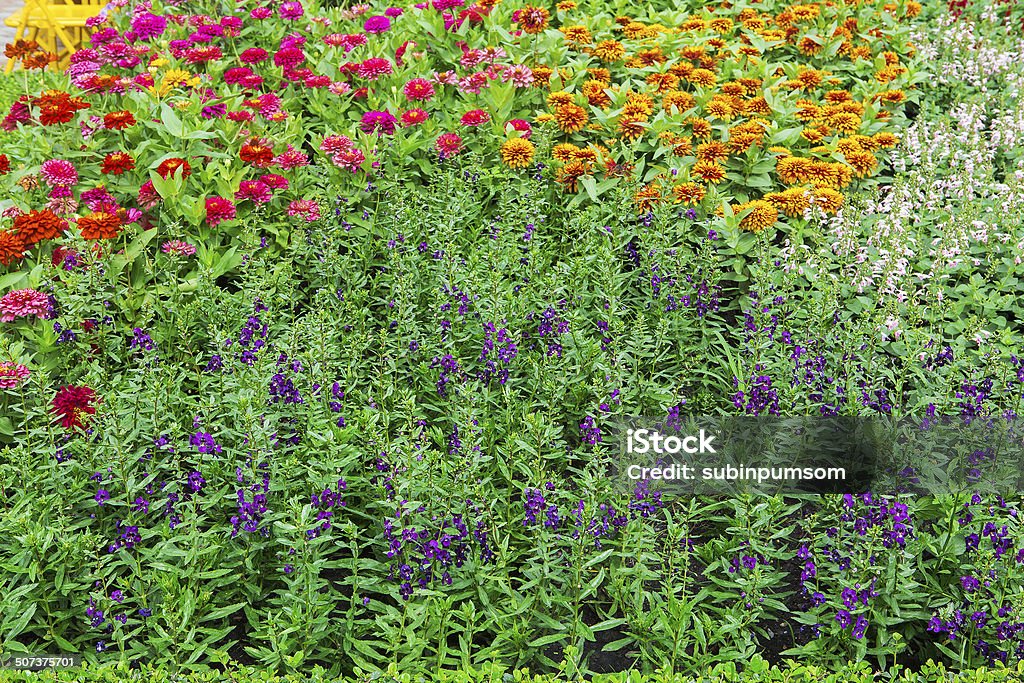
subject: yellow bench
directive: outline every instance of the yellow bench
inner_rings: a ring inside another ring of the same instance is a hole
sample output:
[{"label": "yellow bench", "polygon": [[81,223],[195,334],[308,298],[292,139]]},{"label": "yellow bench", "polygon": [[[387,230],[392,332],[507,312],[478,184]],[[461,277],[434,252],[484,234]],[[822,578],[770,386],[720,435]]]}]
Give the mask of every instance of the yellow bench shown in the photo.
[{"label": "yellow bench", "polygon": [[[106,0],[87,0],[81,4],[60,3],[53,0],[24,0],[25,6],[4,20],[5,25],[16,29],[15,40],[36,40],[44,50],[58,55],[58,62],[66,65],[67,58],[81,47],[87,34],[87,21],[101,13],[106,5]],[[9,59],[4,72],[9,73],[14,69],[14,60]],[[57,42],[59,38],[64,51],[58,51]]]}]

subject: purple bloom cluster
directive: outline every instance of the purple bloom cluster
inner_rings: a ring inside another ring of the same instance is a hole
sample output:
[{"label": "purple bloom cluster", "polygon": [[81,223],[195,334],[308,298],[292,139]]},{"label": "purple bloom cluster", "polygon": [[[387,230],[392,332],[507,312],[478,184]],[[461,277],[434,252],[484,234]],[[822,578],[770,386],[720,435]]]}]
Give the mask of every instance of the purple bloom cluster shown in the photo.
[{"label": "purple bloom cluster", "polygon": [[492,378],[496,376],[500,385],[505,385],[509,377],[508,365],[514,360],[518,353],[518,348],[511,335],[506,328],[496,328],[495,323],[484,322],[485,338],[478,362],[485,364],[478,377],[485,383],[489,383]]},{"label": "purple bloom cluster", "polygon": [[[270,528],[261,526],[264,515],[268,512],[267,495],[269,491],[270,479],[269,472],[264,471],[262,480],[247,485],[247,480],[239,466],[236,470],[236,479],[240,486],[236,489],[237,505],[237,514],[231,517],[232,530],[231,537],[236,537],[240,530],[250,533],[258,532],[265,536],[269,536]],[[266,462],[259,468],[266,470]],[[248,500],[248,493],[252,493],[252,500]]]},{"label": "purple bloom cluster", "polygon": [[307,530],[306,534],[309,539],[314,539],[331,528],[331,522],[336,508],[346,507],[347,503],[342,499],[343,493],[347,489],[347,484],[344,479],[338,479],[336,485],[336,491],[327,486],[322,492],[311,495],[311,505],[318,510],[317,515],[317,526]]},{"label": "purple bloom cluster", "polygon": [[765,371],[761,364],[756,364],[754,373],[748,382],[746,391],[739,389],[739,378],[733,377],[733,386],[737,390],[732,397],[732,401],[735,407],[746,414],[755,416],[766,414],[778,416],[780,412],[780,402],[777,389],[773,388],[773,380],[768,374],[761,374]]},{"label": "purple bloom cluster", "polygon": [[[489,544],[486,526],[482,520],[477,521],[475,532],[470,532],[463,514],[455,514],[449,517],[432,518],[430,523],[420,527],[398,525],[389,517],[383,523],[385,538],[388,544],[387,556],[390,560],[388,580],[398,583],[400,596],[407,601],[414,591],[414,584],[424,590],[439,578],[443,585],[452,585],[452,569],[461,568],[472,554],[474,543],[479,549],[479,557],[484,564],[490,561],[495,557]],[[401,521],[407,512],[404,506],[399,506],[394,519]],[[479,514],[479,509],[469,501],[466,502]]]}]

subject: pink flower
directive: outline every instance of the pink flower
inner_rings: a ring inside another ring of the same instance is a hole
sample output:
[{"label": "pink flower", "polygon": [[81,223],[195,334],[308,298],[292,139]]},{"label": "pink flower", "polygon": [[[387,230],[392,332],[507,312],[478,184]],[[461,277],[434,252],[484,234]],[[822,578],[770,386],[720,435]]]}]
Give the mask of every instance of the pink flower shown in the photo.
[{"label": "pink flower", "polygon": [[359,77],[372,81],[383,76],[391,74],[393,70],[391,62],[385,58],[375,57],[366,60],[359,65],[357,73]]},{"label": "pink flower", "polygon": [[396,119],[389,111],[369,111],[364,114],[360,123],[360,129],[364,132],[369,134],[375,132],[379,134],[394,135]]},{"label": "pink flower", "polygon": [[206,218],[207,222],[211,227],[215,227],[224,220],[231,220],[235,218],[237,213],[236,208],[232,201],[226,198],[218,196],[207,197],[205,202],[206,208]]},{"label": "pink flower", "polygon": [[258,178],[258,181],[262,183],[272,190],[285,189],[289,188],[289,183],[287,179],[280,175],[276,174],[264,174]]},{"label": "pink flower", "polygon": [[371,34],[379,34],[390,30],[391,24],[389,17],[378,15],[367,19],[364,24],[364,31]]},{"label": "pink flower", "polygon": [[0,298],[0,322],[12,322],[17,318],[34,316],[38,318],[44,318],[49,315],[50,310],[49,299],[47,295],[34,289],[13,290]]},{"label": "pink flower", "polygon": [[239,190],[235,194],[235,198],[241,201],[250,200],[257,204],[264,204],[268,202],[272,199],[272,189],[265,184],[257,180],[258,181],[241,181]]},{"label": "pink flower", "polygon": [[263,48],[254,47],[244,50],[239,56],[239,61],[244,64],[254,64],[265,60],[269,57],[269,53]]},{"label": "pink flower", "polygon": [[13,362],[0,362],[0,389],[12,389],[17,387],[29,377],[31,373],[27,367]]},{"label": "pink flower", "polygon": [[273,14],[271,9],[267,7],[259,7],[254,9],[250,13],[250,17],[254,19],[259,20],[270,18]]},{"label": "pink flower", "polygon": [[68,161],[57,159],[52,159],[43,163],[40,170],[40,174],[43,180],[52,186],[59,187],[69,187],[75,185],[79,178],[78,173],[74,165]]},{"label": "pink flower", "polygon": [[403,88],[403,92],[406,98],[410,101],[420,101],[429,100],[435,93],[434,87],[428,80],[421,78],[414,78],[406,83]]},{"label": "pink flower", "polygon": [[432,78],[433,81],[439,85],[458,85],[459,80],[457,74],[453,71],[436,72]]},{"label": "pink flower", "polygon": [[532,126],[526,121],[522,119],[512,119],[505,124],[505,131],[507,132],[510,130],[518,131],[523,133],[522,138],[529,139],[532,133]]},{"label": "pink flower", "polygon": [[287,20],[295,20],[300,18],[304,15],[303,5],[299,2],[291,1],[289,2],[285,2],[280,6],[278,11],[281,18]]},{"label": "pink flower", "polygon": [[473,94],[479,94],[482,89],[489,86],[488,77],[486,72],[478,72],[459,79],[458,88],[463,92]]},{"label": "pink flower", "polygon": [[196,248],[192,245],[186,242],[178,240],[164,242],[161,248],[164,253],[186,257],[194,255],[196,252]]},{"label": "pink flower", "polygon": [[[140,187],[138,194],[137,202],[140,207],[145,210],[151,209],[159,204],[162,198],[156,190],[152,182],[148,180]],[[83,201],[85,194],[83,192]]]},{"label": "pink flower", "polygon": [[426,121],[429,116],[427,112],[422,109],[417,108],[415,109],[411,109],[403,113],[401,118],[403,127],[408,127],[420,124]]},{"label": "pink flower", "polygon": [[458,154],[462,149],[462,140],[460,136],[455,133],[444,133],[437,138],[435,146],[442,159]]},{"label": "pink flower", "polygon": [[289,144],[287,150],[274,158],[274,165],[284,170],[289,170],[300,167],[309,165],[309,158],[303,153],[295,149]]},{"label": "pink flower", "polygon": [[321,218],[319,206],[315,200],[295,200],[290,203],[288,209],[288,215],[293,217],[300,216],[304,218],[307,222],[313,222]]},{"label": "pink flower", "polygon": [[486,111],[479,109],[475,109],[467,112],[461,118],[462,125],[470,127],[475,127],[480,126],[490,121],[490,116]]},{"label": "pink flower", "polygon": [[515,87],[520,88],[530,87],[534,80],[532,71],[527,65],[515,65],[505,70],[502,75],[502,79],[506,82],[512,82]]}]

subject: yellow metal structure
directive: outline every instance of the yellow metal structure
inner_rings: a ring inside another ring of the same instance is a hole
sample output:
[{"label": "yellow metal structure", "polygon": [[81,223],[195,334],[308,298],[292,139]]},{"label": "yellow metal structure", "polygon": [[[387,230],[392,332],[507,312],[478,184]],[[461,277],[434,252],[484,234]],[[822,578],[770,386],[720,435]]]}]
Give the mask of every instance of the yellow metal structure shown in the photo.
[{"label": "yellow metal structure", "polygon": [[[66,65],[68,58],[81,47],[88,34],[87,20],[101,14],[108,0],[82,0],[78,3],[64,2],[57,0],[24,0],[24,7],[4,20],[5,25],[16,29],[15,40],[36,40],[44,50],[58,55],[58,61],[54,64],[55,68],[61,68]],[[14,61],[8,59],[5,72],[10,73],[14,66]],[[63,49],[58,51],[58,40]]]}]

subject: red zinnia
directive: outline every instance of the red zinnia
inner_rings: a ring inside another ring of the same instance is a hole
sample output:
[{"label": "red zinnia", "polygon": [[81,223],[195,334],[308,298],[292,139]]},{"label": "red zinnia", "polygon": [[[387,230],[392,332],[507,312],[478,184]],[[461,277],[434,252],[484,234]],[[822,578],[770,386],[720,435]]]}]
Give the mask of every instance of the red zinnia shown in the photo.
[{"label": "red zinnia", "polygon": [[10,172],[10,162],[8,157],[4,154],[0,154],[0,175],[5,175]]},{"label": "red zinnia", "polygon": [[60,388],[52,401],[52,411],[61,417],[61,425],[66,429],[79,428],[83,426],[81,419],[84,414],[93,415],[97,411],[93,405],[95,394],[94,390],[85,386],[66,385]]},{"label": "red zinnia", "polygon": [[241,160],[254,166],[263,168],[272,164],[274,155],[272,148],[259,138],[254,138],[242,146],[240,150],[239,156]]},{"label": "red zinnia", "polygon": [[475,109],[469,111],[461,117],[461,123],[466,126],[474,127],[482,125],[486,123],[490,120],[490,116],[486,111],[479,109]]},{"label": "red zinnia", "polygon": [[135,163],[133,158],[127,152],[114,152],[109,154],[105,157],[101,166],[101,174],[120,175],[135,168]]},{"label": "red zinnia", "polygon": [[14,261],[22,258],[25,252],[26,246],[21,236],[16,233],[5,231],[0,231],[0,265],[8,266]]},{"label": "red zinnia", "polygon": [[156,169],[161,178],[166,179],[176,172],[179,167],[182,168],[182,178],[187,178],[191,173],[191,169],[189,164],[185,159],[179,158],[170,158],[161,163]]},{"label": "red zinnia", "polygon": [[107,113],[104,117],[104,127],[111,130],[120,130],[128,128],[136,123],[136,119],[130,111],[124,110]]},{"label": "red zinnia", "polygon": [[31,246],[43,240],[57,238],[67,227],[67,222],[50,211],[45,209],[41,211],[34,210],[14,218],[13,227],[24,242],[26,246]]},{"label": "red zinnia", "polygon": [[91,107],[82,98],[69,96],[71,94],[61,91],[49,90],[44,92],[32,102],[39,107],[39,120],[42,125],[47,126],[71,121],[77,111]]},{"label": "red zinnia", "polygon": [[95,239],[111,239],[115,238],[120,234],[121,222],[119,218],[114,214],[103,212],[94,212],[79,219],[78,226],[84,239],[92,240]]},{"label": "red zinnia", "polygon": [[207,223],[212,227],[216,227],[219,223],[225,220],[231,220],[235,218],[237,213],[236,208],[232,201],[226,198],[218,196],[207,197],[205,202]]}]

